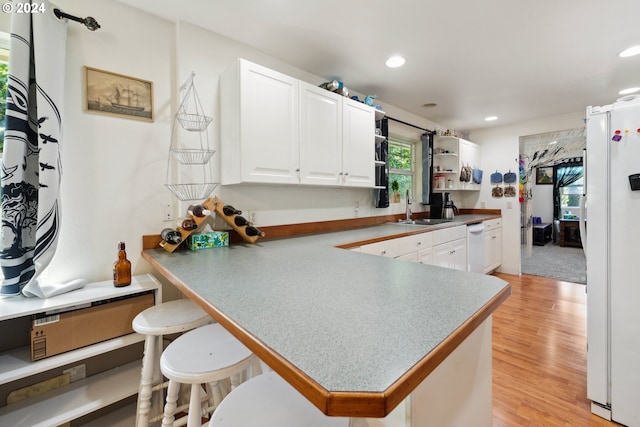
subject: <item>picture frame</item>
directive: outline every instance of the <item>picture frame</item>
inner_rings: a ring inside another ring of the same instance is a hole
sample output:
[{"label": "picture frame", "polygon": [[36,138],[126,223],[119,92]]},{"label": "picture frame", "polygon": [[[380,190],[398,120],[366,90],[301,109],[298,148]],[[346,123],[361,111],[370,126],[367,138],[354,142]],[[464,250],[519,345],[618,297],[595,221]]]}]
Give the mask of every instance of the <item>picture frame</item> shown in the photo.
[{"label": "picture frame", "polygon": [[554,179],[553,173],[554,169],[553,167],[537,167],[536,170],[536,185],[553,185]]},{"label": "picture frame", "polygon": [[84,110],[88,112],[108,115],[117,117],[154,122],[153,82],[112,72],[84,66],[84,93]]}]

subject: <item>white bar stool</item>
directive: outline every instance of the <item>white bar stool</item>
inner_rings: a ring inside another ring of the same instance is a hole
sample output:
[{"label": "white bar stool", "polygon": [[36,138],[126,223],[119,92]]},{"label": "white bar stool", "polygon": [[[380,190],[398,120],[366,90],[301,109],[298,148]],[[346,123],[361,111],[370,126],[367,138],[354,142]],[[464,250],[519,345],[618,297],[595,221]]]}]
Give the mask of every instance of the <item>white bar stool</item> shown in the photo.
[{"label": "white bar stool", "polygon": [[324,414],[276,373],[271,371],[246,381],[226,396],[214,412],[208,427],[343,427],[349,427],[350,418],[338,417],[329,417]]},{"label": "white bar stool", "polygon": [[[152,395],[154,390],[162,390],[163,382],[160,376],[159,361],[162,347],[162,336],[187,331],[214,321],[208,314],[189,299],[179,299],[159,304],[149,308],[138,314],[132,322],[133,329],[138,333],[146,335],[140,384],[138,396],[136,427],[147,427],[150,421],[149,416]],[[154,382],[160,383],[154,386]]]},{"label": "white bar stool", "polygon": [[[222,380],[230,379],[231,391],[241,382],[243,372],[249,368],[256,369],[258,365],[258,360],[251,351],[220,325],[216,323],[197,328],[182,335],[167,346],[162,355],[160,361],[161,371],[169,380],[166,401],[162,426],[173,426],[175,421],[175,415],[180,384],[191,384],[191,390],[187,422],[188,427],[201,426],[202,415],[206,416],[218,406],[223,399],[223,394],[219,387]],[[208,398],[208,407],[202,409],[201,387],[202,383],[206,387]],[[255,371],[251,374],[260,373]]]}]

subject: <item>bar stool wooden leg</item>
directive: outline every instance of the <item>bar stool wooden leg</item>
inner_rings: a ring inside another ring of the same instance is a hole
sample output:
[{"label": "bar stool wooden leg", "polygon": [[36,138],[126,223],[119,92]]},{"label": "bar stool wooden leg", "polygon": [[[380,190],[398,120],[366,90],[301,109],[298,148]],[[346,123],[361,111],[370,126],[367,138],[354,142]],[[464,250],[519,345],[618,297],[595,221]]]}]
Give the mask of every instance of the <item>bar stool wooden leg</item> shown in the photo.
[{"label": "bar stool wooden leg", "polygon": [[152,389],[154,380],[154,371],[156,356],[156,351],[158,336],[147,335],[145,339],[144,353],[143,357],[139,395],[137,406],[137,417],[136,426],[141,427],[147,427],[149,424],[149,414],[151,406]]},{"label": "bar stool wooden leg", "polygon": [[175,381],[169,380],[169,384],[167,390],[166,403],[164,409],[164,416],[162,420],[162,426],[173,427],[175,419],[175,412],[177,408],[177,401],[180,388],[180,383]]}]

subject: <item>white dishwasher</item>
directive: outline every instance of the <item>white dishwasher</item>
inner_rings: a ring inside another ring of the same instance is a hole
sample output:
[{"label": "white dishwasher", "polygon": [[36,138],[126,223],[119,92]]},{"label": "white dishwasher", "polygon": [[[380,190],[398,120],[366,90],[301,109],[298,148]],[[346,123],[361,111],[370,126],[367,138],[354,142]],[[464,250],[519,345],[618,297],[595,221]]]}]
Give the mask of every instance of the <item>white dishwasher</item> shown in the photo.
[{"label": "white dishwasher", "polygon": [[485,226],[483,222],[476,224],[467,225],[467,272],[473,272],[484,273],[484,252],[485,248],[484,235]]}]

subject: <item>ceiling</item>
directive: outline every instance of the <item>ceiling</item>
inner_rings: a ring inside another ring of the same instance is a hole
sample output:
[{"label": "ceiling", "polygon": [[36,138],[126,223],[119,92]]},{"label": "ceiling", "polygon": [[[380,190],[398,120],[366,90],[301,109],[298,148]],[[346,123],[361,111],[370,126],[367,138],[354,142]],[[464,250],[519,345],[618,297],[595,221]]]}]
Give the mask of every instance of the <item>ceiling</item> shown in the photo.
[{"label": "ceiling", "polygon": [[[640,11],[640,0],[537,0],[385,0],[304,0],[116,0],[123,3],[170,20],[182,20],[210,30],[253,47],[273,57],[328,80],[336,78],[354,91],[366,94],[377,94],[381,101],[410,112],[452,129],[463,131],[586,110],[585,106],[609,104],[619,97],[618,91],[628,87],[640,87],[640,56],[620,59],[617,54],[628,47],[640,44],[640,32],[637,21]],[[408,60],[402,68],[390,69],[383,64],[393,54],[403,55]],[[497,121],[485,122],[484,118],[491,115],[499,116]]]}]

